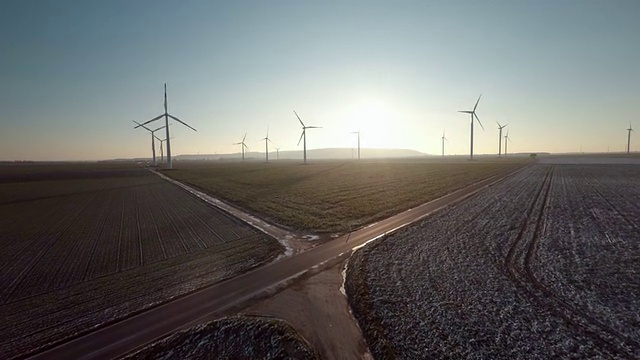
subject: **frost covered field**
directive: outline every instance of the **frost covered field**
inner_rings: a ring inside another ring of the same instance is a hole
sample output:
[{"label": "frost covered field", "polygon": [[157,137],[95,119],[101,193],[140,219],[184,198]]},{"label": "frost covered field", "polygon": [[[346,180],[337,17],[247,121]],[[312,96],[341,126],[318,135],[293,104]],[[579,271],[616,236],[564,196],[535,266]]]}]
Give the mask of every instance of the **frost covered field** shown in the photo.
[{"label": "frost covered field", "polygon": [[402,230],[357,252],[349,262],[346,287],[351,306],[372,352],[376,358],[555,358],[638,358],[640,352],[640,165],[569,164],[541,165],[534,166],[462,203],[444,210],[414,226]]},{"label": "frost covered field", "polygon": [[126,360],[140,360],[199,359],[285,359],[311,360],[319,359],[310,344],[303,338],[288,324],[281,320],[271,318],[244,316],[231,316],[175,333],[155,342],[124,358]]}]

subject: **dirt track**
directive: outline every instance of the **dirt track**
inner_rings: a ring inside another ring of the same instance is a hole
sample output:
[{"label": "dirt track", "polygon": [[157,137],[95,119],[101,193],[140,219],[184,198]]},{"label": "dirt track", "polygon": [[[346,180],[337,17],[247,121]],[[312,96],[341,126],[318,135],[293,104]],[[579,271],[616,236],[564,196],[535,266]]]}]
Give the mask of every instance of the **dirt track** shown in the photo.
[{"label": "dirt track", "polygon": [[365,344],[360,330],[350,312],[346,297],[340,291],[343,281],[342,270],[344,266],[344,261],[330,268],[296,283],[278,294],[246,309],[242,312],[249,314],[273,316],[284,320],[293,326],[295,330],[309,341],[324,359],[367,359],[371,357]]}]

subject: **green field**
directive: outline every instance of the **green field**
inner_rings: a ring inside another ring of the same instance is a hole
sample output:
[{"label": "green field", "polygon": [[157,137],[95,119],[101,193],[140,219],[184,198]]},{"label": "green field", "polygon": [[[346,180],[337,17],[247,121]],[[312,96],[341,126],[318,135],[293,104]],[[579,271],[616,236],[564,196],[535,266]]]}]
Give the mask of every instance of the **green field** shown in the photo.
[{"label": "green field", "polygon": [[364,161],[318,161],[305,165],[293,161],[257,162],[179,162],[174,169],[163,172],[175,179],[191,185],[211,195],[231,203],[247,211],[282,225],[299,230],[319,232],[342,232],[374,222],[439,197],[482,179],[510,171],[530,161],[522,158],[500,159],[484,159],[473,161],[455,159],[415,159]]}]

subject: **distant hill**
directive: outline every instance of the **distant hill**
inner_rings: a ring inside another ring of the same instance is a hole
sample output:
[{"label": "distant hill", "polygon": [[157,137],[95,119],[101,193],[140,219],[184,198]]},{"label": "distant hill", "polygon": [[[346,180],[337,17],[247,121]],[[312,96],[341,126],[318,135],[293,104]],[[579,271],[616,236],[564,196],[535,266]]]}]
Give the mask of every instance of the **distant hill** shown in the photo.
[{"label": "distant hill", "polygon": [[[430,156],[427,154],[408,149],[386,149],[364,148],[361,151],[361,158],[365,159],[388,158],[404,158],[409,157]],[[345,148],[327,148],[325,149],[317,149],[307,150],[307,159],[353,159],[357,158],[357,149]],[[237,160],[241,159],[241,153],[234,153],[232,154],[193,154],[173,156],[174,160]],[[279,151],[279,159],[303,159],[303,150],[297,150],[295,151]],[[244,154],[246,160],[264,160],[266,153],[258,152],[248,152]],[[277,157],[276,151],[270,151],[269,158],[275,160]]]}]

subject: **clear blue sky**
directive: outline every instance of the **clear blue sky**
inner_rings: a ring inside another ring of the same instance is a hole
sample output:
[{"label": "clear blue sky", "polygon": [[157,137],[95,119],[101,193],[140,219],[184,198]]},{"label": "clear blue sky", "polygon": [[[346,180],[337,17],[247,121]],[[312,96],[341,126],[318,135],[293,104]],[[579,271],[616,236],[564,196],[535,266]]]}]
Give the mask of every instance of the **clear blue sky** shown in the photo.
[{"label": "clear blue sky", "polygon": [[[134,129],[131,120],[144,121],[162,113],[162,83],[168,83],[169,111],[198,129],[197,133],[179,125],[172,126],[173,154],[238,152],[237,143],[246,132],[250,149],[264,152],[263,138],[269,125],[271,139],[283,149],[294,150],[301,130],[291,110],[295,109],[308,124],[325,127],[308,133],[309,148],[355,147],[355,136],[348,133],[361,128],[363,147],[409,148],[428,153],[439,153],[442,131],[447,131],[449,153],[468,153],[469,117],[456,111],[470,109],[480,93],[484,94],[477,111],[487,131],[476,128],[476,153],[497,153],[497,121],[510,123],[511,151],[589,151],[624,150],[629,121],[640,129],[640,1],[417,1],[413,2],[337,1],[2,1],[0,5],[0,159],[63,160],[150,156],[148,134]],[[632,141],[632,147],[640,151],[640,133]]]}]

